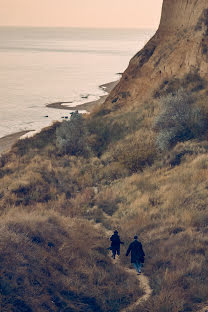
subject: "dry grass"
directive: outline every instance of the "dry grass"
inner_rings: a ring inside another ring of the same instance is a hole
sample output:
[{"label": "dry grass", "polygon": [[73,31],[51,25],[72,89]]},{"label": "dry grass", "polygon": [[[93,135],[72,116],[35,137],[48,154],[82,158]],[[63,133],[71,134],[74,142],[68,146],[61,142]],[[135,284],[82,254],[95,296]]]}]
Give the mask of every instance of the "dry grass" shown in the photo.
[{"label": "dry grass", "polygon": [[[146,104],[138,110],[124,113],[118,112],[102,117],[97,112],[95,117],[87,117],[86,123],[89,131],[89,142],[92,153],[88,157],[63,155],[56,151],[55,138],[56,125],[33,138],[18,143],[10,153],[0,159],[0,200],[1,214],[0,229],[2,250],[0,256],[0,291],[2,311],[16,311],[14,305],[33,311],[91,311],[118,311],[136,298],[140,294],[136,280],[112,265],[106,254],[109,243],[100,227],[94,227],[95,222],[109,229],[118,228],[125,245],[122,249],[121,261],[122,265],[129,265],[129,260],[124,255],[124,250],[137,232],[143,244],[146,255],[145,272],[151,280],[153,295],[149,301],[138,307],[136,311],[175,312],[195,311],[197,305],[206,301],[208,294],[207,286],[208,278],[207,262],[208,250],[208,202],[208,155],[207,132],[200,138],[179,143],[174,148],[160,154],[155,147],[155,134],[152,129],[155,116],[158,112],[158,103]],[[206,98],[200,97],[200,107],[205,107]]]},{"label": "dry grass", "polygon": [[119,311],[120,307],[125,306],[138,295],[136,279],[128,277],[126,273],[113,265],[107,255],[108,242],[103,231],[96,229],[91,223],[81,220],[62,217],[54,212],[35,211],[31,213],[14,209],[14,211],[3,216],[0,223],[1,249],[0,257],[1,261],[0,271],[1,271],[0,285],[1,311],[49,311],[63,311],[67,309],[71,311],[108,311],[110,305],[113,311]]}]

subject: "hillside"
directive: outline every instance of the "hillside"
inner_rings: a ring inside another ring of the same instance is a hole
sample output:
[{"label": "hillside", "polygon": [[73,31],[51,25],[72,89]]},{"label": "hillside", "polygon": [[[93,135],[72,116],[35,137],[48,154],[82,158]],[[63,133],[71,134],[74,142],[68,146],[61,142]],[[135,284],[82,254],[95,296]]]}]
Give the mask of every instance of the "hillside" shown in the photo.
[{"label": "hillside", "polygon": [[206,0],[164,0],[160,25],[154,37],[148,42],[146,46],[133,57],[120,82],[110,95],[104,106],[106,109],[112,106],[113,100],[113,109],[129,108],[137,106],[160,92],[164,82],[166,90],[172,82],[174,78],[183,79],[185,75],[191,73],[207,79],[208,67],[207,51],[208,49],[208,17],[207,4]]},{"label": "hillside", "polygon": [[[206,47],[208,36],[208,4],[202,0],[164,0],[161,22],[157,33],[138,54],[134,56],[119,83],[101,106],[95,108],[91,114],[84,116],[74,112],[70,121],[55,124],[31,138],[18,141],[10,152],[0,157],[0,197],[1,217],[0,226],[1,240],[0,263],[0,306],[2,312],[7,311],[122,311],[143,295],[135,276],[127,273],[123,268],[129,267],[129,259],[125,257],[126,248],[136,232],[142,242],[146,255],[144,274],[149,277],[153,292],[150,298],[134,309],[138,312],[179,312],[198,311],[206,305],[208,296],[208,131],[207,81],[208,51]],[[108,255],[109,232],[117,228],[125,244],[121,250],[120,265],[113,265]]]}]

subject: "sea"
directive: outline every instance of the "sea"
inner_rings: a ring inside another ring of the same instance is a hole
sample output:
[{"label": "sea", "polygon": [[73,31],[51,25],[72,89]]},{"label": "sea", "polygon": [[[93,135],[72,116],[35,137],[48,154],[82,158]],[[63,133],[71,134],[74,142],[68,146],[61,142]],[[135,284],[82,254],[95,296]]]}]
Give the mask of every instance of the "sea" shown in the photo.
[{"label": "sea", "polygon": [[97,99],[106,92],[98,86],[121,78],[119,74],[126,69],[130,60],[147,42],[156,31],[152,29],[103,29],[69,28],[43,28],[21,27],[0,27],[0,138],[13,133],[25,130],[33,130],[37,132],[54,122],[70,115],[70,111],[45,107],[47,104],[57,102],[70,102],[74,106]]}]

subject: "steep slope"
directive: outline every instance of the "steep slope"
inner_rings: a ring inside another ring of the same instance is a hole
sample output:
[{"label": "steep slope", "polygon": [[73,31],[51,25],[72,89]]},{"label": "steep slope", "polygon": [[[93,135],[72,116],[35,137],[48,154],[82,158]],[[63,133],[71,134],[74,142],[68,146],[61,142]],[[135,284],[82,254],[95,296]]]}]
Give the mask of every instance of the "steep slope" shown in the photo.
[{"label": "steep slope", "polygon": [[[208,5],[205,1],[165,0],[159,30],[142,51],[132,59],[118,86],[112,91],[101,110],[86,116],[75,113],[69,121],[57,123],[33,137],[18,142],[9,153],[0,157],[0,232],[1,238],[0,261],[0,308],[1,312],[38,311],[64,312],[89,311],[121,311],[130,305],[135,312],[179,312],[198,311],[206,305],[208,296],[208,146],[207,77],[207,27]],[[146,255],[143,273],[149,278],[152,294],[138,306],[133,305],[142,294],[138,287],[136,276],[126,273],[130,263],[124,252],[136,233],[142,242]],[[116,228],[126,245],[122,246],[119,266],[113,266],[108,256],[109,241],[105,233]],[[160,121],[161,134],[172,134],[166,130],[176,121],[180,136],[175,136],[174,144],[167,144],[167,149],[161,151],[155,143],[162,139],[155,126],[155,120]],[[159,105],[162,101],[156,93],[162,93],[161,84],[176,94],[165,97],[172,101],[174,96],[177,110],[171,108],[166,115],[162,114]],[[200,110],[194,110],[202,99],[205,107],[202,132]],[[179,93],[175,92],[185,82],[192,82],[188,87],[192,92]],[[196,133],[193,128],[200,129]]]},{"label": "steep slope", "polygon": [[109,96],[104,105],[105,109],[113,110],[123,107],[136,106],[142,103],[150,97],[160,86],[163,82],[167,83],[176,77],[181,78],[190,73],[196,73],[203,78],[208,78],[208,2],[205,0],[164,0],[160,25],[154,37],[147,43],[145,47],[132,58],[128,67],[124,73],[120,82]]}]

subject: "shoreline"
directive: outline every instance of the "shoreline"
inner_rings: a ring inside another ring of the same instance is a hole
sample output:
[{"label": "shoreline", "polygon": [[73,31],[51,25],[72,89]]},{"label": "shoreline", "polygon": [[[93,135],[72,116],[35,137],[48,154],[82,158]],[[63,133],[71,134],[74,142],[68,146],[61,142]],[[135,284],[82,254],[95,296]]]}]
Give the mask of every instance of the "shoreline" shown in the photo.
[{"label": "shoreline", "polygon": [[23,130],[9,135],[3,136],[5,137],[0,138],[0,156],[4,153],[8,152],[14,144],[18,141],[20,137],[31,131],[32,130]]},{"label": "shoreline", "polygon": [[[85,110],[90,113],[93,109],[95,106],[103,104],[109,94],[112,90],[118,83],[120,79],[118,80],[100,85],[99,88],[103,89],[107,94],[102,96],[98,99],[94,101],[88,102],[75,106],[66,106],[61,104],[72,104],[72,102],[68,102],[62,101],[64,102],[58,102],[47,104],[46,107],[55,108],[53,109],[75,110]],[[1,138],[0,139],[0,156],[4,153],[8,152],[11,148],[21,137],[27,133],[33,131],[31,130],[23,130],[25,131],[21,131],[11,134],[7,135]]]},{"label": "shoreline", "polygon": [[74,110],[85,110],[90,113],[93,109],[95,106],[103,104],[106,99],[111,91],[112,91],[117,84],[118,84],[119,80],[115,80],[117,81],[110,82],[99,86],[99,88],[100,88],[106,92],[108,93],[105,95],[100,96],[100,98],[94,101],[84,103],[79,105],[74,106],[70,106],[62,105],[67,103],[71,104],[73,102],[57,102],[48,104],[45,106],[51,108],[55,109]]}]

